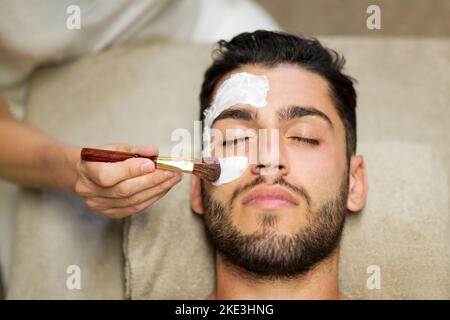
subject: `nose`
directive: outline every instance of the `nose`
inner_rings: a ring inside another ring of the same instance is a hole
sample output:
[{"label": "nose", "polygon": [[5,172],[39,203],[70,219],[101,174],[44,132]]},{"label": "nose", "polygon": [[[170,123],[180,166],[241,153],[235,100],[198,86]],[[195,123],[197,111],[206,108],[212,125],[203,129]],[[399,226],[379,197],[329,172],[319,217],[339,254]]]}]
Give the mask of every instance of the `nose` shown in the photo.
[{"label": "nose", "polygon": [[[268,176],[275,176],[279,175],[284,176],[289,173],[289,166],[284,149],[280,144],[279,133],[279,129],[270,129],[272,130],[263,129],[263,131],[260,129],[258,133],[258,149],[257,156],[254,163],[250,163],[252,174]],[[269,131],[270,135],[266,133]]]},{"label": "nose", "polygon": [[252,169],[252,173],[256,175],[263,175],[267,176],[278,175],[286,175],[288,170],[286,166],[282,164],[275,165],[267,164],[269,165],[258,163],[260,164],[254,165],[253,165]]}]

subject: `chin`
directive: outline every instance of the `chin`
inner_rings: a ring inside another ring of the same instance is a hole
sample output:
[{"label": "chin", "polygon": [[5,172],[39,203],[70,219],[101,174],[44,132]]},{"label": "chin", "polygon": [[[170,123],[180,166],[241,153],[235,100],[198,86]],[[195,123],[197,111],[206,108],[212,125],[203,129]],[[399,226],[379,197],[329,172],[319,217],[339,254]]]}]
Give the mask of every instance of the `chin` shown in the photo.
[{"label": "chin", "polygon": [[254,208],[246,208],[245,210],[241,211],[239,219],[233,219],[235,226],[241,232],[245,234],[266,233],[268,232],[286,236],[293,235],[305,226],[307,222],[305,215],[299,214],[298,207],[295,211],[291,208],[285,208],[274,210],[270,210]]}]

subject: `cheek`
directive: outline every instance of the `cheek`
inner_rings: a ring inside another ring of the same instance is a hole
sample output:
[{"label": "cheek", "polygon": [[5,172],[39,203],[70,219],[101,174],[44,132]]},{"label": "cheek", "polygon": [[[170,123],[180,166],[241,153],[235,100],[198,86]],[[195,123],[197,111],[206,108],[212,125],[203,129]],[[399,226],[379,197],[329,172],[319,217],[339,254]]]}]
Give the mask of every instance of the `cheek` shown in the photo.
[{"label": "cheek", "polygon": [[233,191],[236,187],[233,182],[231,182],[218,186],[212,186],[214,185],[205,186],[208,190],[207,192],[213,200],[217,201],[223,205],[228,206],[229,201],[233,192]]},{"label": "cheek", "polygon": [[344,163],[345,162],[344,155],[336,144],[327,144],[316,148],[306,146],[301,148],[288,148],[287,154],[290,165],[290,174],[293,180],[304,186],[308,191],[313,199],[318,197],[321,199],[329,199],[330,193],[334,193],[340,185],[343,173],[345,168]]},{"label": "cheek", "polygon": [[312,176],[321,179],[329,178],[331,173],[336,173],[339,163],[337,159],[338,155],[334,147],[326,146],[313,147],[307,146],[289,146],[285,148],[287,151],[288,161],[291,166],[290,170],[303,177]]}]

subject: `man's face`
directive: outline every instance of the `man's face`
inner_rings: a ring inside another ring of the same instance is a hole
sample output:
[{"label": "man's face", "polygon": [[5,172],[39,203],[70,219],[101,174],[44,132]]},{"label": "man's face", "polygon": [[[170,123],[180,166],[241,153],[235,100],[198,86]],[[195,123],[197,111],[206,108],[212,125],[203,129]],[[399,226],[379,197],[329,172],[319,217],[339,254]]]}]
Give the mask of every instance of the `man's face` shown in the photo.
[{"label": "man's face", "polygon": [[[202,193],[202,200],[205,223],[214,245],[223,258],[238,266],[261,276],[282,277],[303,273],[330,254],[337,247],[344,222],[348,191],[348,171],[345,153],[345,128],[333,104],[327,82],[319,76],[294,65],[280,65],[273,68],[265,68],[258,66],[246,66],[232,73],[246,72],[267,77],[270,87],[267,97],[267,105],[261,109],[247,105],[237,105],[225,111],[214,123],[212,128],[222,132],[225,140],[230,131],[236,129],[253,129],[257,134],[259,129],[266,129],[268,133],[264,148],[258,144],[258,136],[233,142],[212,144],[212,155],[236,152],[248,156],[249,148],[257,148],[259,153],[256,161],[250,164],[240,178],[219,186],[204,183]],[[277,145],[278,163],[261,164],[262,152],[269,154],[273,145]],[[278,144],[273,144],[270,138],[272,130],[278,130]]]}]

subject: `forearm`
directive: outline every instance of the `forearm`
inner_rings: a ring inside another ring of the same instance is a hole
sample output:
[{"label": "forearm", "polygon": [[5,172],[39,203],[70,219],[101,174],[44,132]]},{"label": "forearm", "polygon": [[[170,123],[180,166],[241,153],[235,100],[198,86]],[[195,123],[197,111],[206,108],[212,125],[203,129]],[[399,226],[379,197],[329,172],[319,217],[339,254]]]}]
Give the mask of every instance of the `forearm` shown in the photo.
[{"label": "forearm", "polygon": [[5,179],[23,186],[41,189],[49,189],[73,193],[76,179],[76,161],[80,148],[76,146],[65,145],[59,142],[55,139],[23,122],[16,120],[6,113],[4,107],[0,117],[0,178]]}]

